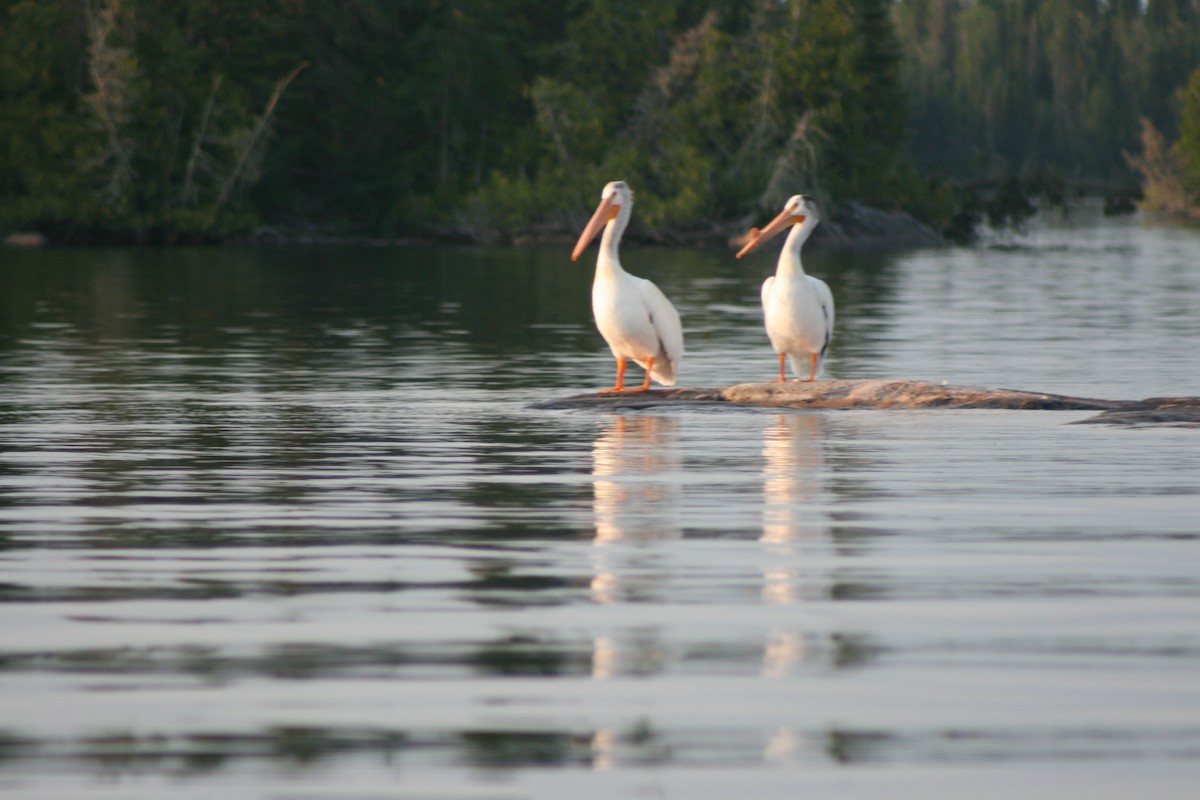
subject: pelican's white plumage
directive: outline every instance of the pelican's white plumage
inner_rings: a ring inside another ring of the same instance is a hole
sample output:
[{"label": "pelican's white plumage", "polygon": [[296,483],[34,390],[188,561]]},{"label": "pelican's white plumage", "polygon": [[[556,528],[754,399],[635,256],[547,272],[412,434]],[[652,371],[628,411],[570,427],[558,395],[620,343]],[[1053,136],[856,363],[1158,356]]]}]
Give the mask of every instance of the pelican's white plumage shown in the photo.
[{"label": "pelican's white plumage", "polygon": [[814,380],[828,350],[832,335],[835,314],[832,293],[824,281],[805,273],[800,256],[801,247],[819,222],[819,211],[814,199],[805,195],[797,195],[788,200],[782,212],[760,232],[753,230],[750,240],[736,256],[740,257],[787,228],[791,231],[780,254],[776,274],[764,281],[761,293],[766,331],[779,360],[779,381],[786,381],[785,358],[790,358],[793,370],[799,378],[807,372],[806,382]]},{"label": "pelican's white plumage", "polygon": [[[684,351],[682,326],[678,312],[657,286],[648,280],[631,275],[621,267],[618,252],[620,239],[631,217],[633,198],[632,190],[622,180],[606,184],[601,194],[601,202],[578,240],[571,258],[576,261],[594,237],[603,229],[592,292],[593,311],[597,327],[617,361],[617,380],[611,391],[643,391],[649,388],[651,378],[664,385],[674,385],[678,368]],[[623,386],[626,359],[632,360],[647,371],[641,388],[630,390]]]}]

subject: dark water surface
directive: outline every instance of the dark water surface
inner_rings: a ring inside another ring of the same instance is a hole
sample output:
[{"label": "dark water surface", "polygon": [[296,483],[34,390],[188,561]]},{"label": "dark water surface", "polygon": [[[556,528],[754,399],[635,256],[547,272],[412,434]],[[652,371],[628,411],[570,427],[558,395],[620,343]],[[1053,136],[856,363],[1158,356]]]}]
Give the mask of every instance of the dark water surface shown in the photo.
[{"label": "dark water surface", "polygon": [[[561,249],[223,249],[0,251],[0,793],[6,797],[437,798],[1195,798],[1200,781],[1200,431],[1070,425],[1090,413],[970,411],[812,412],[678,410],[619,414],[535,411],[528,404],[612,384],[613,363],[589,318],[590,265],[572,264]],[[1200,393],[1200,232],[1091,219],[1048,223],[1004,247],[889,254],[811,253],[805,263],[833,286],[839,318],[828,376],[906,377],[1124,399]],[[757,289],[775,253],[744,263],[723,252],[630,248],[625,265],[657,282],[681,309],[688,339],[681,384],[709,387],[772,378],[776,366],[762,329]]]}]

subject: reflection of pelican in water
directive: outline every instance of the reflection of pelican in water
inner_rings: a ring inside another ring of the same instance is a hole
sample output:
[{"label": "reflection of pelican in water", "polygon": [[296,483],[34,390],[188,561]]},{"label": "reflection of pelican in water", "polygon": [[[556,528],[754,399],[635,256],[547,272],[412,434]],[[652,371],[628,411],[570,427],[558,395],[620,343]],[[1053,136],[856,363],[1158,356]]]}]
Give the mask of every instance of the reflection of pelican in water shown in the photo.
[{"label": "reflection of pelican in water", "polygon": [[593,445],[593,506],[596,530],[595,542],[602,543],[625,539],[655,539],[679,536],[678,489],[671,474],[677,470],[677,456],[674,445],[675,423],[673,419],[659,416],[621,415],[614,419]]},{"label": "reflection of pelican in water", "polygon": [[[788,605],[829,595],[825,579],[814,586],[811,575],[821,567],[807,562],[806,556],[825,557],[828,540],[829,518],[825,510],[827,481],[824,453],[824,418],[819,414],[790,413],[777,415],[764,429],[763,504],[763,526],[760,541],[766,545],[767,559],[763,568],[762,600],[765,604]],[[813,657],[811,637],[793,630],[775,630],[770,633],[764,645],[762,671],[766,677],[784,677],[798,664]],[[805,569],[808,577],[802,579],[801,568]]]},{"label": "reflection of pelican in water", "polygon": [[[649,415],[621,415],[612,420],[593,445],[593,508],[595,523],[595,544],[604,545],[623,540],[647,540],[680,536],[678,507],[679,503],[678,487],[673,478],[678,469],[674,420],[668,417]],[[598,551],[594,557],[593,598],[600,602],[613,602],[630,582],[613,563],[613,555]],[[636,553],[629,556],[626,572],[645,573],[645,566],[637,563],[644,557]]]},{"label": "reflection of pelican in water", "polygon": [[770,733],[767,739],[764,749],[764,756],[767,761],[784,762],[795,760],[807,744],[803,736],[791,728],[783,726]]},{"label": "reflection of pelican in water", "polygon": [[824,450],[824,420],[820,414],[810,413],[779,414],[764,432],[763,493],[764,497],[763,532],[760,541],[772,544],[795,542],[802,538],[819,539],[828,533],[829,520],[823,501],[827,489]]},{"label": "reflection of pelican in water", "polygon": [[[593,508],[595,527],[591,592],[594,602],[613,603],[631,596],[650,594],[663,583],[665,568],[654,561],[655,554],[635,545],[640,542],[680,536],[679,518],[678,461],[674,419],[652,415],[623,415],[615,417],[593,443]],[[627,669],[649,669],[661,659],[661,646],[656,637],[637,641],[618,641],[608,634],[594,638],[592,654],[592,676],[599,680],[609,679]],[[596,767],[600,768],[609,763],[610,740],[600,737],[593,743],[597,753]],[[623,541],[636,543],[633,548],[613,548]]]}]

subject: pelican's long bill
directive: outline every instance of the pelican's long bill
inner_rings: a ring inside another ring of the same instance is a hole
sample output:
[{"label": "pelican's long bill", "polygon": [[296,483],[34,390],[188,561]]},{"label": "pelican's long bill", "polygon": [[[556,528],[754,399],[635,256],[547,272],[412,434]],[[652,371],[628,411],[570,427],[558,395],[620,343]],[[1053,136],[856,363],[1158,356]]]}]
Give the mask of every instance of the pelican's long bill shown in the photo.
[{"label": "pelican's long bill", "polygon": [[793,224],[802,224],[805,220],[807,215],[795,213],[794,208],[786,208],[761,231],[756,231],[752,229],[750,239],[736,255],[737,259],[755,248],[760,244],[767,241]]},{"label": "pelican's long bill", "polygon": [[621,207],[610,198],[605,198],[601,202],[582,233],[572,253],[572,261],[576,261],[589,244],[610,220],[615,219]]}]

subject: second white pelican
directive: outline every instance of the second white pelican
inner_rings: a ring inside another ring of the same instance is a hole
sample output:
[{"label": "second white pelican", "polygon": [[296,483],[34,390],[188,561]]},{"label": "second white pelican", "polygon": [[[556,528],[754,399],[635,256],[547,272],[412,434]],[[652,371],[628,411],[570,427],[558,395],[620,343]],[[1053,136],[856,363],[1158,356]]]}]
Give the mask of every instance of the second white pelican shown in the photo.
[{"label": "second white pelican", "polygon": [[807,195],[796,195],[787,201],[782,212],[761,231],[751,231],[750,241],[736,254],[738,258],[787,228],[791,230],[779,257],[776,274],[763,283],[761,293],[766,331],[779,359],[779,382],[786,381],[785,358],[790,357],[793,371],[800,377],[808,369],[807,381],[813,381],[829,348],[834,324],[834,303],[831,291],[825,282],[804,272],[800,257],[801,247],[819,222],[819,212],[815,201]]},{"label": "second white pelican", "polygon": [[[601,194],[601,202],[580,237],[572,254],[572,260],[576,261],[594,237],[603,229],[592,292],[593,311],[597,328],[608,344],[617,362],[616,384],[608,392],[647,391],[651,378],[667,386],[674,385],[677,371],[684,350],[682,326],[678,312],[657,286],[648,280],[631,275],[621,267],[617,247],[632,214],[633,193],[624,181],[606,184]],[[642,385],[635,389],[624,388],[624,375],[628,358],[647,370]]]}]

